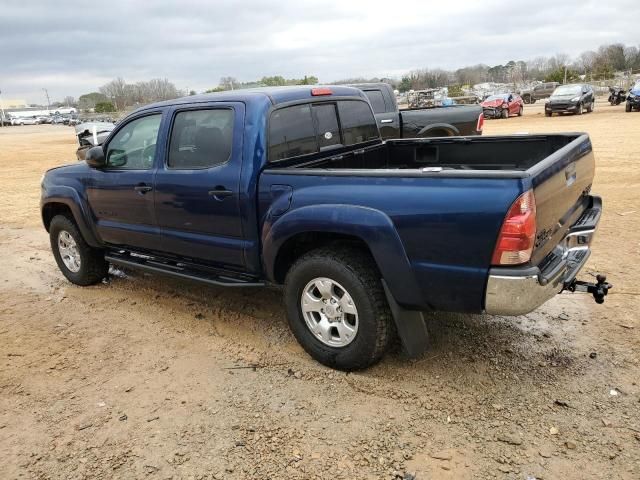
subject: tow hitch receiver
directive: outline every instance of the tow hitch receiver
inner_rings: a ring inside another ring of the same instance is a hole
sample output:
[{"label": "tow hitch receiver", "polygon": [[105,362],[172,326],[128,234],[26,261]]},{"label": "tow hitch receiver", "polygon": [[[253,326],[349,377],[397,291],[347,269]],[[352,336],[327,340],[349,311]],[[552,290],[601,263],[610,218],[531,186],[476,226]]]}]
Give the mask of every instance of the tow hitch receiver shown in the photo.
[{"label": "tow hitch receiver", "polygon": [[571,292],[586,292],[592,294],[596,303],[600,304],[604,303],[605,297],[608,293],[609,289],[613,288],[613,285],[606,282],[606,275],[597,274],[596,277],[597,283],[581,281],[574,279],[565,286],[565,289]]}]

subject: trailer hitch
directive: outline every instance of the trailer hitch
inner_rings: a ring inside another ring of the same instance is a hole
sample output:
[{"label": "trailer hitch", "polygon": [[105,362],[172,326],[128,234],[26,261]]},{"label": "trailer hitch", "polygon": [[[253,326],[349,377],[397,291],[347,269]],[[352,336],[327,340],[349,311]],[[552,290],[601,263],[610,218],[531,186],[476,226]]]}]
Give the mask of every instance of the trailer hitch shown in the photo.
[{"label": "trailer hitch", "polygon": [[581,281],[574,279],[565,286],[565,289],[571,292],[586,292],[592,294],[596,303],[600,304],[604,303],[605,297],[608,293],[609,289],[613,288],[612,284],[606,282],[606,275],[597,274],[596,277],[597,283]]}]

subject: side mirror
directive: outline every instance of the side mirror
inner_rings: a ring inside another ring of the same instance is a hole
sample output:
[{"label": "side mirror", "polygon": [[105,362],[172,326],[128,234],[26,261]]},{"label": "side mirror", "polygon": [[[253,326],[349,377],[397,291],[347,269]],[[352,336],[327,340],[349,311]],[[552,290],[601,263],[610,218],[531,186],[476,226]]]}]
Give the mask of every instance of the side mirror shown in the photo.
[{"label": "side mirror", "polygon": [[101,168],[106,165],[106,161],[104,153],[102,146],[96,146],[91,148],[87,151],[85,159],[88,165],[93,168]]}]

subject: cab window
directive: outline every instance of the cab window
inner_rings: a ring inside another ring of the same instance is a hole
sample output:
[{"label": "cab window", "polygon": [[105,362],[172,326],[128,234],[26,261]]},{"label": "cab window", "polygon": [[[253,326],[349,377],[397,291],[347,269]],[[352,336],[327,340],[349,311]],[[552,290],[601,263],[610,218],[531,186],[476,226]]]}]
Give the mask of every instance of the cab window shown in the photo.
[{"label": "cab window", "polygon": [[171,134],[167,166],[172,169],[197,169],[210,168],[227,162],[231,153],[233,130],[233,111],[229,109],[208,109],[202,110],[183,111],[176,114]]},{"label": "cab window", "polygon": [[365,90],[364,92],[368,98],[371,104],[374,113],[378,114],[379,113],[385,113],[386,109],[384,98],[382,92],[379,90]]},{"label": "cab window", "polygon": [[154,114],[132,120],[120,129],[109,143],[107,147],[106,158],[106,168],[129,169],[145,170],[152,168],[154,159],[159,128],[162,116],[161,114]]}]

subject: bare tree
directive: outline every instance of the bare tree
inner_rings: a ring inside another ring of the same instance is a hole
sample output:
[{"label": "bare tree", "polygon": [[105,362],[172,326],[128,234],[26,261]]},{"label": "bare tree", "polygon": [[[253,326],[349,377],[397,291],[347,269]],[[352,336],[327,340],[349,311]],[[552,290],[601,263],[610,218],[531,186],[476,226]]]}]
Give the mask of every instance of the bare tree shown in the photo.
[{"label": "bare tree", "polygon": [[126,107],[127,93],[126,82],[120,76],[101,87],[99,90],[112,101],[117,110],[122,110]]}]

